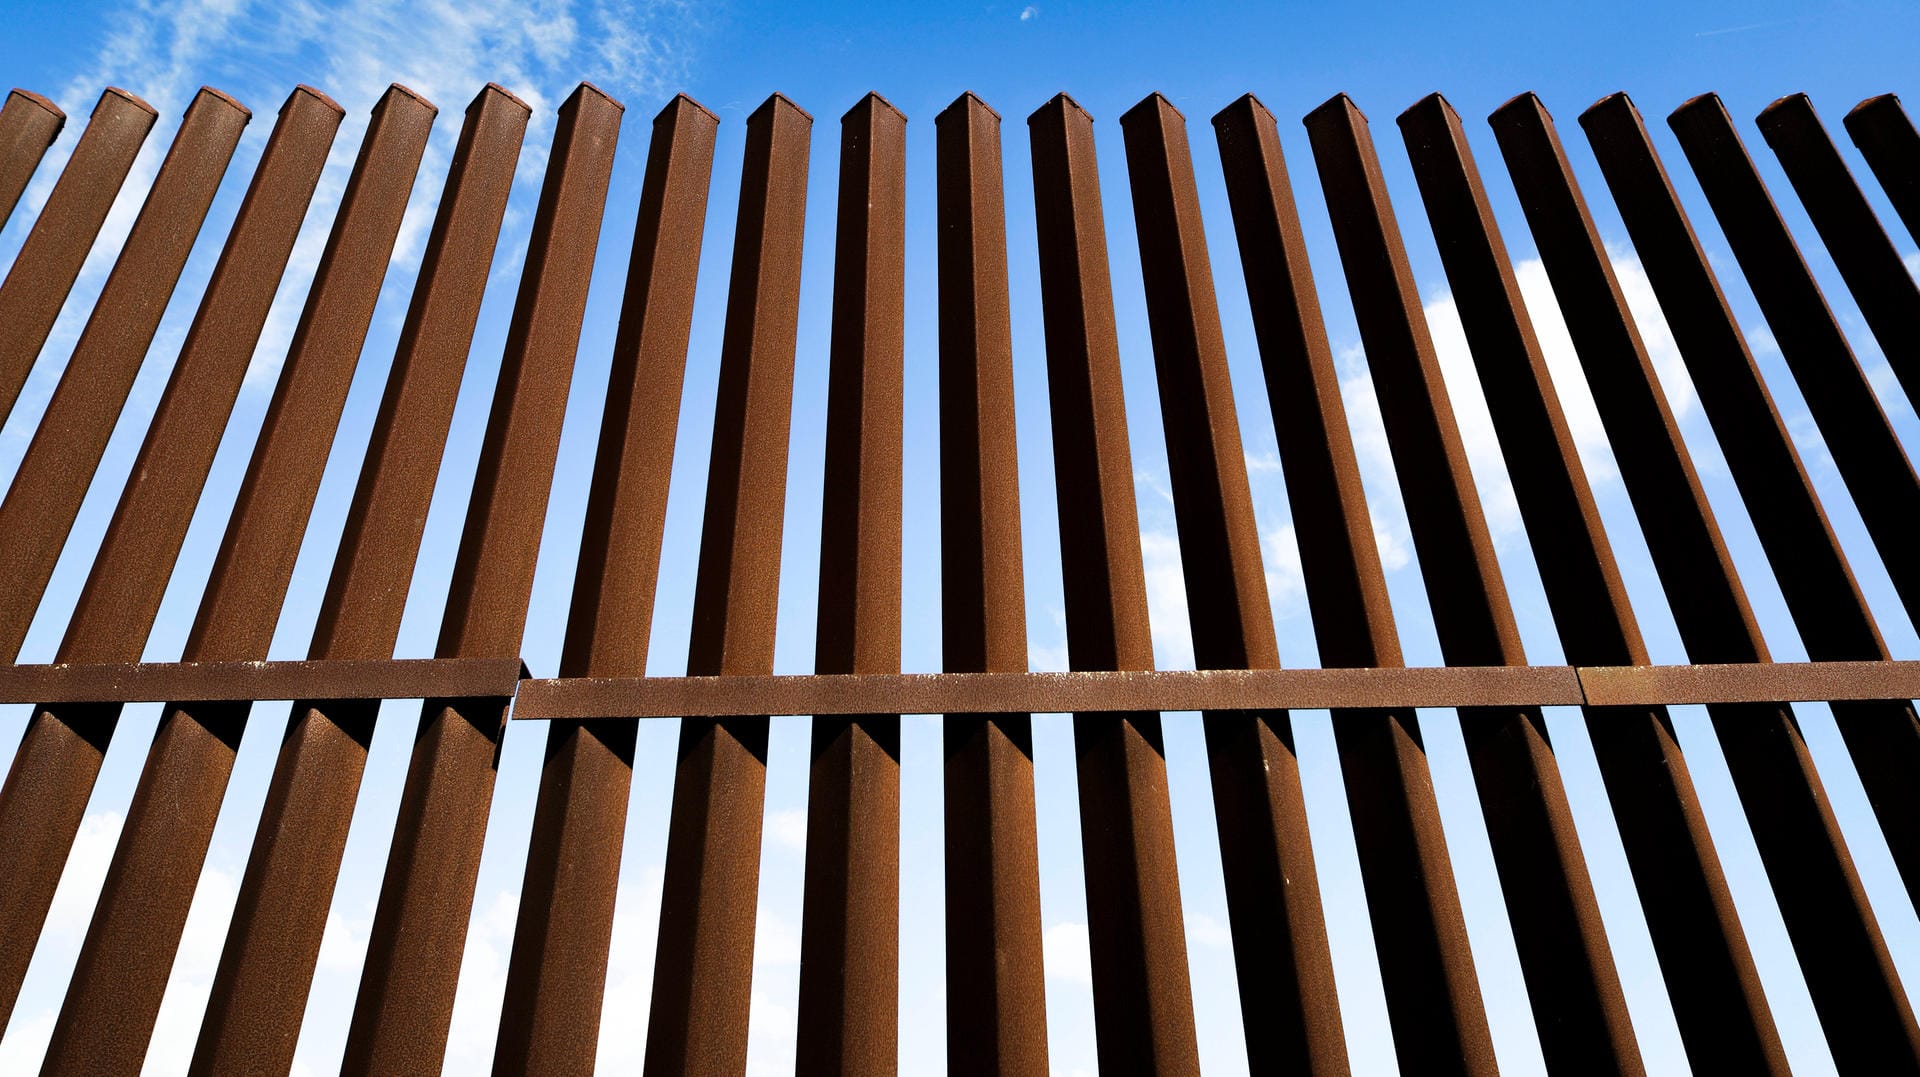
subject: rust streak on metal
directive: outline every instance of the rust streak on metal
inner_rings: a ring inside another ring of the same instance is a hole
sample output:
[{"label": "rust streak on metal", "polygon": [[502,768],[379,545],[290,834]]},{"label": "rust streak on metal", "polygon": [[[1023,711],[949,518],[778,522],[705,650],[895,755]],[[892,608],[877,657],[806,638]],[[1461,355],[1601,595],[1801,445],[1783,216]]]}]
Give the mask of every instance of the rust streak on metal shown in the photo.
[{"label": "rust streak on metal", "polygon": [[1912,316],[1920,307],[1920,285],[1909,272],[1805,93],[1780,98],[1761,112],[1756,123],[1773,149],[1911,404],[1920,404],[1920,319]]},{"label": "rust streak on metal", "polygon": [[[1029,116],[1069,658],[1074,670],[1144,670],[1154,665],[1091,116],[1063,93]],[[1103,1068],[1173,1074],[1198,1072],[1197,1047],[1159,714],[1145,711],[1125,714],[1075,714],[1074,726],[1093,976],[1097,1049]]]},{"label": "rust streak on metal", "polygon": [[[250,113],[217,91],[203,90],[190,109],[15,477],[0,510],[0,576],[12,582],[0,595],[0,654],[15,655],[119,412]],[[105,704],[38,710],[28,727],[0,798],[0,855],[11,867],[11,882],[0,900],[0,936],[16,939],[37,937],[121,708]],[[152,622],[129,611],[106,639],[83,638],[61,646],[61,661],[129,661],[137,658]],[[27,946],[0,949],[0,1019],[10,1012],[31,952]]]},{"label": "rust streak on metal", "polygon": [[[540,543],[528,539],[542,532],[624,106],[589,83],[582,83],[561,105],[460,542],[436,653],[443,658],[503,657],[519,653]],[[355,1072],[428,1072],[443,1061],[492,794],[506,699],[425,700],[347,1044],[344,1068]]]},{"label": "rust streak on metal", "polygon": [[[906,117],[879,95],[871,92],[843,116],[819,579],[835,583],[820,590],[816,633],[816,669],[823,673],[888,673],[900,669]],[[804,1074],[892,1074],[898,1070],[898,967],[900,730],[897,714],[813,719],[798,1006],[797,1071]]]},{"label": "rust streak on metal", "polygon": [[[1626,592],[1458,115],[1444,98],[1434,93],[1403,113],[1398,120],[1464,327],[1563,647],[1580,661],[1645,662],[1646,655]],[[1460,714],[1544,1056],[1550,1069],[1602,1068],[1623,1073],[1644,1073],[1643,1062],[1545,722],[1537,707],[1514,711],[1465,710]],[[1619,765],[1626,752],[1612,742],[1600,751],[1618,795],[1659,795],[1662,775]],[[1658,713],[1596,729],[1598,737],[1644,745],[1657,737]],[[1443,650],[1461,642],[1453,616],[1434,603]],[[1496,564],[1487,564],[1482,590],[1489,601],[1507,601]],[[1422,547],[1423,572],[1453,573],[1468,567],[1427,561]],[[1518,639],[1501,642],[1504,653],[1519,656]]]},{"label": "rust streak on metal", "polygon": [[[1448,662],[1506,664],[1524,661],[1488,533],[1365,119],[1350,99],[1337,95],[1305,118],[1409,520],[1419,545],[1426,588]],[[1441,1072],[1492,1074],[1496,1060],[1417,720],[1409,710],[1335,724],[1396,1048],[1401,1058]]]},{"label": "rust streak on metal", "polygon": [[[250,113],[227,96],[204,88],[192,104],[53,394],[0,507],[0,577],[11,582],[0,594],[0,657],[15,658],[100,459]],[[126,632],[137,636],[130,654],[92,654],[96,661],[136,657],[148,629],[143,624]]]},{"label": "rust streak on metal", "polygon": [[[561,665],[564,677],[638,675],[645,670],[718,118],[682,94],[656,115],[641,197]],[[595,1060],[637,728],[635,722],[563,722],[546,731],[546,751],[507,983],[494,1064],[496,1072],[590,1072]]]},{"label": "rust streak on metal", "polygon": [[[44,155],[65,126],[65,112],[42,95],[16,88],[8,96],[4,106],[0,108],[0,226],[4,226]],[[0,406],[0,418],[4,417],[5,408]]]},{"label": "rust streak on metal", "polygon": [[[1580,117],[1739,487],[1749,505],[1767,507],[1751,516],[1810,654],[1819,659],[1883,658],[1885,649],[1690,224],[1631,101],[1618,93],[1602,100]],[[1912,1066],[1920,1055],[1920,1031],[1790,708],[1724,704],[1709,710],[1835,1056],[1843,1067],[1883,1068],[1892,1058]],[[1920,742],[1909,704],[1905,728],[1891,738],[1912,752]],[[1757,658],[1765,653],[1757,636],[1746,642]]]},{"label": "rust streak on metal", "polygon": [[[0,422],[8,416],[64,304],[103,223],[158,114],[146,102],[120,89],[105,90],[0,288]],[[13,96],[0,116],[15,112]],[[13,198],[0,198],[9,213]]]},{"label": "rust streak on metal", "polygon": [[[1716,95],[1708,94],[1692,99],[1669,117],[1738,262],[1873,541],[1883,555],[1883,563],[1910,616],[1920,617],[1920,559],[1910,556],[1914,526],[1920,522],[1920,482],[1874,392],[1734,128],[1733,121]],[[1862,653],[1824,657],[1872,658],[1886,655]],[[1803,636],[1819,634],[1814,625],[1802,623]],[[1912,278],[1895,264],[1911,290]]]},{"label": "rust streak on metal", "polygon": [[[392,652],[439,460],[528,117],[527,107],[498,86],[488,86],[470,104],[427,245],[372,439],[323,604],[322,626],[310,648],[315,659],[385,660]],[[316,695],[295,703],[240,890],[204,1028],[218,1028],[221,1043],[197,1054],[202,1074],[230,1050],[275,1069],[290,1066],[328,910],[307,895],[333,892],[379,703]],[[400,595],[380,594],[376,581],[400,588]]]},{"label": "rust streak on metal", "polygon": [[[973,94],[963,94],[936,117],[937,145],[940,459],[943,665],[949,672],[1026,672],[1027,661],[1000,115]],[[1000,712],[972,722],[957,713],[944,719],[947,989],[947,1059],[950,1072],[988,1072],[1037,1077],[1047,1072],[1045,993],[1030,715]]]},{"label": "rust streak on metal", "polygon": [[[1278,669],[1279,654],[1184,117],[1166,98],[1155,93],[1121,116],[1196,662],[1201,669]],[[1207,712],[1204,723],[1250,1064],[1255,1071],[1301,1070],[1318,1074],[1348,1073],[1345,1043],[1290,719],[1284,710]]]},{"label": "rust streak on metal", "polygon": [[1920,135],[1895,94],[1883,94],[1864,100],[1848,113],[1843,122],[1857,147],[1882,185],[1883,189],[1912,236],[1920,240]]},{"label": "rust streak on metal", "polygon": [[[749,117],[691,633],[688,673],[703,676],[771,673],[775,637],[811,116],[777,93]],[[720,721],[683,719],[672,805],[645,1068],[650,1075],[741,1071],[745,1064],[767,743],[766,717],[737,713]]]}]

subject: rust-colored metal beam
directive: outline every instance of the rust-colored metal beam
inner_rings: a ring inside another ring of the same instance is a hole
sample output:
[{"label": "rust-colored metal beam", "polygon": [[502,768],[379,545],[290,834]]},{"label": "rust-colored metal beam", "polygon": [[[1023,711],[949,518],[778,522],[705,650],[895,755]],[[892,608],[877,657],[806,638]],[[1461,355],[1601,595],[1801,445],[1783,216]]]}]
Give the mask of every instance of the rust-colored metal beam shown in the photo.
[{"label": "rust-colored metal beam", "polygon": [[[62,657],[135,657],[155,615],[343,114],[339,106],[320,92],[301,86],[286,100],[228,238],[69,625]],[[112,858],[49,1045],[44,1074],[124,1072],[138,1069],[146,1053],[250,704],[233,701],[169,707],[161,720]],[[188,659],[258,657],[254,655],[188,653]],[[280,536],[290,546],[298,545],[301,528]],[[270,621],[257,647],[262,656],[272,631]],[[37,724],[52,722],[57,712],[43,712]]]},{"label": "rust-colored metal beam", "polygon": [[[1564,649],[1572,660],[1645,663],[1647,658],[1624,586],[1459,118],[1446,99],[1434,93],[1397,118],[1465,331]],[[1461,717],[1543,1054],[1550,1069],[1644,1073],[1644,1065],[1544,719],[1536,707],[1516,712],[1465,710]],[[1656,712],[1596,724],[1609,743],[1598,752],[1619,796],[1671,796],[1670,759],[1659,752],[1665,714]],[[1443,651],[1473,642],[1448,612],[1434,603]],[[1509,602],[1492,556],[1477,566],[1488,601]],[[1511,661],[1523,652],[1511,620],[1502,619],[1497,649]],[[1430,564],[1422,547],[1422,573],[1457,571],[1443,561]],[[1659,767],[1621,765],[1628,761],[1659,760]]]},{"label": "rust-colored metal beam", "polygon": [[[158,114],[150,105],[122,89],[108,88],[99,99],[83,132],[0,287],[0,422],[8,416],[67,298],[100,229]],[[16,91],[0,114],[0,122],[15,109]],[[10,213],[13,199],[0,199]]]},{"label": "rust-colored metal beam", "polygon": [[[407,314],[310,651],[315,659],[383,660],[391,657],[452,411],[528,117],[528,107],[503,89],[489,85],[469,105]],[[234,1059],[276,1070],[290,1067],[329,907],[312,896],[334,890],[378,703],[317,695],[295,702],[241,886],[195,1055],[195,1074],[221,1072]]]},{"label": "rust-colored metal beam", "polygon": [[[1091,116],[1063,93],[1029,116],[1069,659],[1074,670],[1139,670],[1153,668],[1153,657]],[[1103,1068],[1174,1074],[1198,1072],[1197,1047],[1159,713],[1143,711],[1125,714],[1075,714],[1074,723],[1098,1053]]]},{"label": "rust-colored metal beam", "polygon": [[[1483,515],[1365,119],[1351,100],[1339,94],[1305,118],[1408,517],[1419,546],[1426,589],[1448,662],[1516,663],[1524,661]],[[1335,724],[1396,1048],[1401,1058],[1439,1072],[1492,1074],[1497,1065],[1417,720],[1411,711]],[[1539,766],[1545,742],[1509,760]]]},{"label": "rust-colored metal beam", "polygon": [[1920,286],[1908,270],[1805,93],[1780,98],[1761,112],[1756,122],[1775,153],[1910,402],[1920,405],[1920,319],[1912,315],[1920,306]]},{"label": "rust-colored metal beam", "polygon": [[1895,94],[1883,94],[1864,100],[1848,113],[1843,122],[1856,146],[1868,163],[1911,235],[1920,240],[1920,135]]},{"label": "rust-colored metal beam", "polygon": [[[1550,118],[1537,98],[1529,94],[1512,99],[1489,118],[1588,380],[1683,639],[1695,660],[1750,663],[1765,656],[1762,638],[1678,428]],[[1685,1047],[1697,1062],[1784,1076],[1786,1058],[1721,865],[1669,720],[1652,723],[1639,745],[1589,722],[1596,751],[1616,761],[1602,773],[1623,775],[1623,785],[1610,798]],[[1594,698],[1591,702],[1654,705],[1665,701]],[[1628,772],[1640,773],[1655,783],[1624,781]],[[1595,708],[1587,715],[1633,714]]]},{"label": "rust-colored metal beam", "polygon": [[[642,191],[561,665],[565,677],[639,675],[645,671],[718,118],[685,95],[676,96],[656,117]],[[494,1063],[495,1073],[583,1073],[594,1067],[636,739],[636,722],[560,722],[546,732],[547,744],[507,982]]]},{"label": "rust-colored metal beam", "polygon": [[[811,116],[777,93],[749,116],[728,308],[723,337],[713,442],[689,647],[689,674],[698,676],[771,673],[775,637]],[[644,1070],[655,1077],[694,1071],[741,1072],[745,1065],[767,744],[766,717],[736,714],[719,720],[682,719]]]},{"label": "rust-colored metal beam", "polygon": [[[581,83],[560,107],[548,167],[533,219],[525,261],[452,577],[436,655],[443,658],[500,658],[519,653],[531,592],[545,516],[624,107],[590,83]],[[375,915],[343,1066],[351,1072],[429,1072],[443,1060],[490,807],[506,699],[426,699]]]},{"label": "rust-colored metal beam", "polygon": [[[1000,116],[982,100],[964,93],[936,117],[937,166],[942,637],[944,669],[954,672],[1025,672],[1028,666],[1016,441]],[[1040,1077],[1047,1072],[1045,986],[1030,715],[1006,711],[974,722],[952,713],[943,722],[945,769],[945,877],[947,1061],[950,1073],[985,1072]]]},{"label": "rust-colored metal beam", "polygon": [[[843,116],[819,579],[834,583],[821,588],[817,612],[816,669],[823,674],[900,671],[906,117],[878,94],[870,93]],[[799,1074],[894,1074],[898,1068],[898,969],[900,728],[898,714],[813,719],[796,1049]]]},{"label": "rust-colored metal beam", "polygon": [[[65,125],[66,115],[56,104],[39,94],[16,88],[8,96],[4,105],[0,107],[0,227],[4,225],[42,159]],[[0,418],[4,415],[4,408],[0,408]]]},{"label": "rust-colored metal beam", "polygon": [[[0,654],[15,656],[137,371],[250,112],[217,91],[203,90],[190,109],[14,479],[0,508],[0,576],[11,582],[0,594]],[[10,884],[0,899],[0,938],[37,938],[119,713],[118,704],[40,709],[30,721],[0,797],[0,860],[10,865]],[[152,622],[128,610],[118,623],[62,644],[61,661],[129,661],[137,659]],[[0,949],[0,1020],[10,1013],[32,950],[22,946]],[[89,590],[101,579],[105,557],[97,559]],[[204,475],[191,477],[193,495]]]},{"label": "rust-colored metal beam", "polygon": [[[246,108],[220,92],[204,88],[192,103],[76,346],[0,507],[0,577],[11,582],[0,594],[0,657],[16,657],[100,459],[250,114]],[[100,156],[133,155],[139,139],[127,134],[103,135]],[[113,128],[151,124],[151,114],[136,108],[130,118],[119,115],[130,106],[114,103]],[[96,660],[136,657],[148,626],[139,626],[132,655],[94,654]],[[86,252],[60,250],[47,256],[72,254],[75,273]],[[86,168],[75,179],[92,179],[92,168]],[[49,327],[59,304],[45,317]]]},{"label": "rust-colored metal beam", "polygon": [[[1829,451],[1883,560],[1887,572],[1911,617],[1920,617],[1920,558],[1910,556],[1915,523],[1920,523],[1920,482],[1877,398],[1717,95],[1707,94],[1693,99],[1669,116],[1669,125],[1676,133]],[[1896,261],[1895,270],[1912,291],[1912,278]],[[1802,634],[1815,634],[1819,629],[1803,623]],[[1882,657],[1863,652],[1845,658]]]},{"label": "rust-colored metal beam", "polygon": [[[1278,669],[1279,654],[1184,117],[1166,98],[1155,93],[1121,116],[1196,662],[1201,669]],[[1285,710],[1206,712],[1204,723],[1250,1066],[1258,1072],[1348,1073],[1344,1036],[1290,719]]]},{"label": "rust-colored metal beam", "polygon": [[[1624,95],[1613,95],[1588,110],[1581,118],[1736,480],[1749,504],[1768,508],[1752,517],[1811,654],[1821,658],[1883,657],[1877,632],[1693,232],[1634,107]],[[1842,836],[1789,708],[1728,705],[1709,710],[1835,1055],[1843,1067],[1882,1066],[1892,1057],[1911,1065],[1920,1036]],[[1765,659],[1765,644],[1756,631],[1744,640],[1733,639],[1730,626],[1704,649],[1745,650],[1751,659]],[[1730,570],[1679,586],[1737,589]],[[1676,607],[1687,601],[1685,590],[1669,593]]]}]

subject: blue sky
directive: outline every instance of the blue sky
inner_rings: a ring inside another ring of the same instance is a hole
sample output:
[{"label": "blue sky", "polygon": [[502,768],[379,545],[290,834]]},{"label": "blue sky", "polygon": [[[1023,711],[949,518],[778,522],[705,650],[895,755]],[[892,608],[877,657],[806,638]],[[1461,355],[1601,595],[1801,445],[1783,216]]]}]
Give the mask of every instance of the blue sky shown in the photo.
[{"label": "blue sky", "polygon": [[[203,83],[228,91],[255,110],[250,126],[128,405],[23,653],[23,661],[48,661],[271,125],[272,115],[296,81],[330,92],[349,112],[149,643],[147,657],[177,657],[361,133],[367,110],[389,81],[406,82],[442,109],[272,650],[302,658],[417,266],[461,110],[485,81],[501,81],[535,108],[409,604],[399,654],[430,655],[553,125],[553,110],[579,79],[592,79],[628,105],[523,652],[536,674],[556,665],[651,117],[677,89],[712,107],[722,118],[682,415],[650,671],[682,673],[745,117],[769,93],[780,90],[815,114],[777,669],[811,672],[839,118],[864,92],[879,90],[911,117],[908,148],[907,483],[903,661],[909,671],[939,668],[932,117],[962,90],[974,90],[1005,115],[1004,150],[1032,666],[1065,665],[1032,204],[1023,118],[1063,88],[1095,115],[1157,657],[1162,667],[1192,664],[1118,115],[1150,90],[1164,92],[1187,115],[1283,657],[1287,665],[1317,664],[1265,396],[1217,158],[1206,119],[1237,96],[1256,91],[1279,117],[1335,355],[1338,357],[1409,662],[1440,661],[1300,116],[1339,90],[1353,95],[1373,127],[1533,662],[1556,663],[1560,652],[1392,117],[1439,89],[1465,120],[1656,660],[1685,660],[1484,116],[1510,95],[1538,91],[1560,126],[1776,656],[1805,656],[1574,117],[1591,101],[1617,89],[1636,97],[1721,277],[1896,657],[1920,658],[1912,627],[1662,118],[1679,102],[1714,89],[1724,98],[1907,445],[1920,428],[1751,119],[1769,100],[1810,93],[1837,136],[1844,111],[1869,94],[1909,89],[1920,12],[1912,3],[1204,6],[991,3],[936,7],[481,0],[408,6],[378,0],[178,0],[170,3],[14,3],[0,41],[0,77],[59,100],[71,118],[0,241],[9,264],[102,86],[146,96],[162,116],[0,441],[0,484],[8,481],[193,89]],[[338,1067],[418,704],[389,703],[375,741],[298,1053],[301,1072]],[[908,718],[903,732],[901,1069],[939,1073],[944,1066],[938,720]],[[804,838],[807,723],[779,720],[773,729],[749,1067],[755,1073],[791,1072]],[[1172,716],[1168,758],[1203,1065],[1210,1074],[1246,1071],[1199,722]],[[1064,717],[1035,723],[1052,1062],[1059,1073],[1094,1072],[1083,898],[1069,726]],[[466,1074],[485,1065],[492,1047],[544,729],[515,726],[504,748],[446,1069]],[[261,703],[241,749],[147,1070],[184,1071],[285,719],[286,703]],[[644,1032],[671,779],[673,721],[648,723],[641,732],[600,1054],[608,1072],[638,1067]],[[1356,1072],[1393,1072],[1392,1057],[1330,730],[1324,713],[1295,715],[1339,983]],[[0,1073],[38,1063],[158,709],[130,707],[102,774],[27,985],[0,1049]],[[1449,711],[1422,715],[1436,783],[1502,1063],[1512,1073],[1540,1072],[1541,1064],[1459,736]],[[1558,751],[1649,1067],[1660,1074],[1687,1071],[1601,787],[1577,714],[1551,716]],[[1832,1069],[1725,769],[1703,714],[1682,708],[1680,733],[1796,1069]],[[1920,980],[1920,929],[1824,708],[1803,708],[1808,739],[1885,930],[1909,984]],[[1911,267],[1920,268],[1912,242],[1841,135],[1840,144]],[[28,715],[0,707],[0,758],[10,758]]]}]

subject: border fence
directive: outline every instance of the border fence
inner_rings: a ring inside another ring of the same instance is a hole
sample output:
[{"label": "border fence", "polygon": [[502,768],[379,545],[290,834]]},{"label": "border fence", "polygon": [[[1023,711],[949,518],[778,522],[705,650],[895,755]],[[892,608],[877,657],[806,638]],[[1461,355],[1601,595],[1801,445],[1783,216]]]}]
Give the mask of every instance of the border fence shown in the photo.
[{"label": "border fence", "polygon": [[[1194,1073],[1199,1065],[1160,724],[1160,711],[1202,711],[1250,1070],[1339,1074],[1349,1071],[1288,709],[1330,709],[1395,1048],[1406,1073],[1495,1073],[1494,1050],[1415,709],[1457,706],[1543,1057],[1553,1073],[1641,1072],[1644,1067],[1541,707],[1580,706],[1689,1061],[1697,1072],[1787,1073],[1787,1061],[1667,706],[1705,703],[1835,1063],[1844,1073],[1920,1070],[1920,1029],[1789,703],[1828,701],[1909,897],[1920,894],[1920,662],[1893,661],[1718,280],[1737,267],[1759,304],[1908,616],[1920,619],[1920,480],[1730,117],[1714,95],[1684,103],[1669,119],[1738,266],[1710,263],[1626,95],[1580,115],[1811,662],[1774,663],[1582,192],[1543,103],[1522,95],[1489,119],[1692,665],[1653,666],[1459,116],[1438,94],[1397,118],[1568,665],[1530,666],[1365,116],[1343,94],[1304,118],[1446,666],[1406,668],[1275,117],[1248,95],[1212,118],[1323,669],[1281,669],[1185,118],[1151,95],[1120,118],[1197,671],[1155,670],[1092,119],[1058,95],[1028,118],[1070,673],[1028,672],[999,115],[970,93],[937,118],[940,674],[901,674],[906,117],[876,94],[841,120],[816,674],[772,674],[812,117],[777,94],[748,119],[686,677],[644,676],[718,119],[684,95],[655,119],[558,677],[531,679],[518,659],[623,107],[585,83],[560,108],[433,659],[392,658],[530,109],[494,85],[467,108],[306,661],[264,661],[435,116],[435,106],[397,84],[375,105],[179,663],[139,662],[344,111],[307,86],[287,98],[229,232],[52,664],[0,666],[0,702],[36,704],[0,795],[0,1024],[24,977],[123,704],[165,703],[44,1062],[48,1074],[132,1073],[141,1068],[252,701],[294,699],[191,1064],[194,1073],[285,1072],[291,1063],[380,700],[425,698],[344,1057],[350,1073],[432,1073],[441,1067],[506,721],[549,723],[494,1068],[541,1074],[593,1069],[638,720],[681,716],[645,1065],[649,1073],[730,1073],[745,1067],[769,715],[813,715],[798,1019],[802,1072],[886,1073],[896,1067],[901,714],[944,714],[948,1062],[952,1073],[1043,1073],[1048,1065],[1030,715],[1072,712],[1099,1058],[1104,1071]],[[211,88],[190,105],[0,505],[0,657],[14,662],[250,113]],[[0,416],[12,409],[157,114],[126,91],[102,97],[0,287]],[[1920,291],[1806,96],[1782,98],[1758,118],[1897,381],[1920,403]],[[1892,95],[1857,106],[1844,126],[1909,231],[1920,231],[1920,135]],[[0,220],[10,213],[65,118],[49,101],[16,90],[0,113]]]}]

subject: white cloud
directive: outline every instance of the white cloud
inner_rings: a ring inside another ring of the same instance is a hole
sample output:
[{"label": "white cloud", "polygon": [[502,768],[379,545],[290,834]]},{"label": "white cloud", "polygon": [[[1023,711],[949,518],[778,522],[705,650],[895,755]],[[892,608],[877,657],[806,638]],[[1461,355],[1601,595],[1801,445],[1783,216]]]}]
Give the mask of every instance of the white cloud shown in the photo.
[{"label": "white cloud", "polygon": [[1261,543],[1266,570],[1265,574],[1270,603],[1276,619],[1284,619],[1307,611],[1305,580],[1294,525],[1286,524],[1261,532]]},{"label": "white cloud", "polygon": [[1036,6],[1028,5],[1022,9],[1019,15],[1020,22],[1028,22],[1034,20],[1039,16],[1040,12]]},{"label": "white cloud", "polygon": [[1087,984],[1092,982],[1089,935],[1087,924],[1073,922],[1058,922],[1043,930],[1043,959],[1046,977]]},{"label": "white cloud", "polygon": [[1231,930],[1226,923],[1206,913],[1188,912],[1185,917],[1186,937],[1190,948],[1231,948]]},{"label": "white cloud", "polygon": [[1178,539],[1171,529],[1143,530],[1140,538],[1151,630],[1157,667],[1161,669],[1192,669],[1194,664],[1191,628]]},{"label": "white cloud", "polygon": [[233,873],[210,866],[203,871],[195,891],[142,1072],[151,1075],[186,1072],[192,1056],[238,892],[238,877]]},{"label": "white cloud", "polygon": [[775,845],[797,853],[803,853],[806,846],[807,830],[807,817],[805,809],[784,809],[769,813],[766,822],[767,837]]},{"label": "white cloud", "polygon": [[1920,252],[1906,254],[1903,258],[1903,263],[1911,275],[1920,283]]}]

